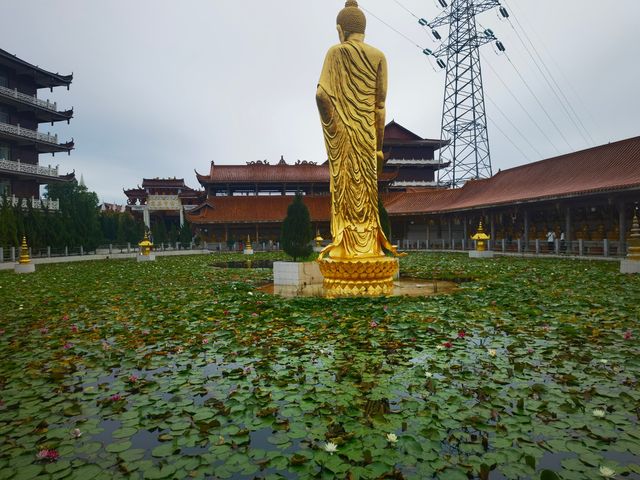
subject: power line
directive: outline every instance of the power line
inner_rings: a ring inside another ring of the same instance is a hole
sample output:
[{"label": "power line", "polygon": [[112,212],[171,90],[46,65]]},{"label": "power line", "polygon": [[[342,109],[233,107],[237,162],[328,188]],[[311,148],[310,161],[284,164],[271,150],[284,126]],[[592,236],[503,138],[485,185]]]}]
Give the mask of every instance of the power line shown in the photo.
[{"label": "power line", "polygon": [[558,154],[561,153],[557,146],[556,146],[547,134],[533,117],[529,111],[522,103],[519,99],[513,92],[508,85],[491,65],[485,57],[484,60],[485,60],[484,64],[487,65],[504,87],[511,96],[518,104],[536,127]]},{"label": "power line", "polygon": [[525,85],[525,86],[534,98],[538,104],[545,114],[547,118],[555,128],[556,130],[568,146],[571,151],[575,150],[574,149],[556,123],[546,109],[535,93],[531,88],[528,83],[524,77],[515,65],[509,56],[510,55],[506,55],[507,59],[514,69],[519,77]]},{"label": "power line", "polygon": [[379,17],[369,10],[362,6],[359,7],[380,22],[389,28],[402,37],[414,46],[422,51],[425,49],[419,45],[413,40],[409,37]]},{"label": "power line", "polygon": [[[599,128],[599,123],[591,113],[591,111],[585,104],[581,97],[573,87],[571,82],[567,80],[567,78],[559,64],[555,60],[553,56],[541,38],[537,34],[536,36],[538,42],[546,52],[549,58],[565,81],[571,91],[582,107],[583,110],[586,111],[592,122]],[[542,60],[542,57],[531,40],[526,31],[518,19],[518,16],[515,16],[515,21],[522,31],[536,53],[541,60],[543,65],[548,72],[550,77],[557,86],[561,94],[566,100],[575,117],[582,126],[588,136],[594,144],[596,143],[589,131],[584,125],[580,117],[576,112],[568,98],[555,79],[550,70]],[[513,12],[512,8],[506,4],[505,0],[502,2]],[[533,30],[534,36],[535,34],[535,30]]]},{"label": "power line", "polygon": [[411,15],[415,18],[419,20],[421,19],[416,15],[399,1],[400,0],[393,0],[396,4],[400,6],[400,7]]},{"label": "power line", "polygon": [[543,156],[537,149],[522,132],[511,120],[498,105],[487,96],[487,100],[491,103],[492,107],[496,109],[507,121],[511,126],[538,156],[540,159]]},{"label": "power line", "polygon": [[[534,56],[509,17],[508,20],[510,25],[520,42],[523,46],[547,84],[561,105],[568,117],[587,145],[589,141],[584,133],[589,137],[591,144],[595,143],[589,132],[582,122],[562,89],[546,65],[543,59],[537,50],[535,46],[516,17],[514,17],[517,24],[531,46],[536,55]],[[544,72],[540,65],[544,68]]]},{"label": "power line", "polygon": [[492,122],[494,127],[499,131],[514,148],[516,148],[525,159],[530,162],[532,161],[518,146],[500,127],[491,116],[487,115],[487,118]]}]

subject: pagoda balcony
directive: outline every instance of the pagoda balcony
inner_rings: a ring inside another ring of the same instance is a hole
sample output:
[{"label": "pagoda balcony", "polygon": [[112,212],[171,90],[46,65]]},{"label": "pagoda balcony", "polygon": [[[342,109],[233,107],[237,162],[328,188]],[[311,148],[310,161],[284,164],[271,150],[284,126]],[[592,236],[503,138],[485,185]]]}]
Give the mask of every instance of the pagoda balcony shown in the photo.
[{"label": "pagoda balcony", "polygon": [[69,152],[73,149],[73,142],[63,144],[59,143],[57,134],[53,135],[47,133],[43,133],[33,130],[24,128],[19,125],[14,125],[0,122],[0,138],[5,138],[16,141],[20,144],[26,145],[35,144],[39,153],[52,153],[64,151]]},{"label": "pagoda balcony", "polygon": [[52,102],[39,99],[35,96],[30,95],[19,92],[17,89],[11,89],[0,85],[0,97],[9,99],[13,99],[30,105],[48,110],[57,113],[57,102]]},{"label": "pagoda balcony", "polygon": [[0,204],[4,203],[5,199],[10,206],[16,207],[20,206],[22,209],[26,209],[30,206],[35,209],[46,208],[52,211],[59,211],[59,200],[48,199],[22,198],[17,197],[13,195],[10,197],[0,197]]},{"label": "pagoda balcony", "polygon": [[52,177],[56,178],[59,177],[59,171],[58,166],[55,167],[30,164],[23,163],[18,160],[16,162],[8,160],[0,160],[0,170],[14,172],[20,174],[34,175],[44,177]]}]

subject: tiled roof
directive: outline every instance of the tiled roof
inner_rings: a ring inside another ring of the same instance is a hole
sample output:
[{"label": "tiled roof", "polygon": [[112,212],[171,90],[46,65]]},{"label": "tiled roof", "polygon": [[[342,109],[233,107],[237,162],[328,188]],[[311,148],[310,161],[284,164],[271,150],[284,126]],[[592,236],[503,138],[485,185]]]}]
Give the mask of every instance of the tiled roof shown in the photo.
[{"label": "tiled roof", "polygon": [[190,187],[186,186],[183,178],[156,178],[150,179],[144,178],[142,184],[142,188],[155,187],[167,187],[176,188],[189,189]]},{"label": "tiled roof", "polygon": [[451,190],[430,190],[407,192],[388,208],[390,214],[433,213],[463,210],[568,197],[593,193],[640,187],[640,137],[633,138],[501,171],[489,179],[469,181],[462,188]]},{"label": "tiled roof", "polygon": [[[197,174],[198,181],[203,185],[215,183],[227,184],[250,183],[275,183],[280,184],[287,183],[291,184],[302,183],[329,183],[329,165],[311,165],[307,164],[297,165],[278,164],[274,165],[257,164],[247,165],[216,165],[212,163],[208,176]],[[381,177],[381,181],[386,182],[393,180],[397,172],[385,172]]]},{"label": "tiled roof", "polygon": [[[278,195],[276,196],[227,196],[211,197],[202,205],[187,214],[189,221],[196,224],[225,223],[280,223],[286,216],[287,209],[295,197]],[[323,196],[304,196],[303,201],[309,210],[312,221],[330,221],[330,195]]]},{"label": "tiled roof", "polygon": [[[209,197],[206,202],[187,214],[189,222],[197,224],[226,223],[280,223],[286,216],[288,206],[293,202],[294,196],[272,195],[274,196],[227,196]],[[330,218],[330,195],[303,196],[303,201],[309,210],[311,221],[329,222]],[[380,194],[385,206],[402,193],[393,192]]]},{"label": "tiled roof", "polygon": [[[499,172],[492,178],[467,182],[461,189],[411,189],[407,191],[380,194],[390,216],[432,214],[570,197],[600,192],[613,192],[626,189],[640,190],[640,136],[629,139],[509,169]],[[230,223],[281,222],[286,215],[286,209],[294,198],[290,196],[233,196],[229,197],[213,197],[189,214],[189,220],[195,223]],[[312,221],[330,221],[330,195],[320,196],[305,196],[304,201],[309,209]]]}]

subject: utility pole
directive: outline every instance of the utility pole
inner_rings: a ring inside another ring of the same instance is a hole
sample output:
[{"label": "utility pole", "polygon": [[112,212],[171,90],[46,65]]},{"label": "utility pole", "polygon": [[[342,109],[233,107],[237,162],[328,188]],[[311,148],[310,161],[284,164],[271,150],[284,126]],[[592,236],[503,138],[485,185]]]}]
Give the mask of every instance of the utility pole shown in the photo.
[{"label": "utility pole", "polygon": [[442,39],[436,28],[449,25],[449,36],[436,51],[425,49],[424,53],[435,57],[439,66],[446,69],[446,75],[441,130],[441,138],[450,142],[439,151],[438,184],[449,187],[460,187],[468,180],[492,177],[492,173],[479,50],[480,46],[493,42],[499,51],[505,51],[504,46],[489,28],[478,34],[475,16],[498,6],[503,17],[508,18],[507,10],[500,6],[499,0],[453,0],[448,8],[446,0],[437,0],[445,10],[431,22],[424,19],[419,20],[420,25],[430,28],[436,40]]}]

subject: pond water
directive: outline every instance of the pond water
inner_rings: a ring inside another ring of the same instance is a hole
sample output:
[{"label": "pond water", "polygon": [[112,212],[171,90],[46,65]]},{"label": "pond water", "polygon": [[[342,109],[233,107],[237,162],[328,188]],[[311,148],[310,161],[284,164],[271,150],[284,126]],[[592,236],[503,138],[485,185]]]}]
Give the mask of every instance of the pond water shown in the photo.
[{"label": "pond water", "polygon": [[226,261],[215,262],[210,265],[215,268],[238,269],[273,269],[273,261],[269,260],[247,260],[245,261]]}]

